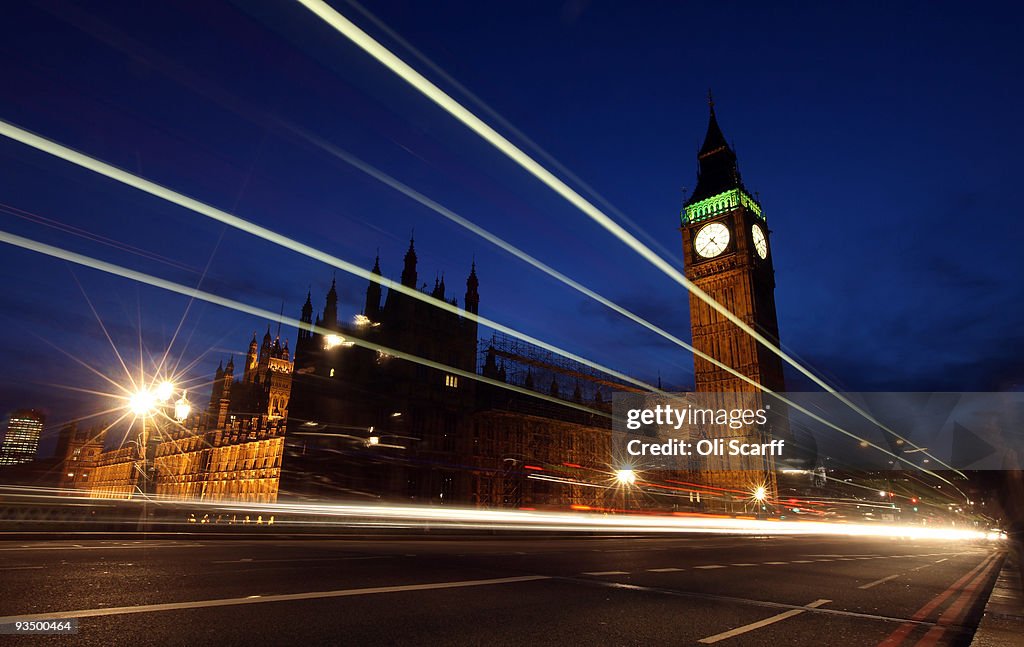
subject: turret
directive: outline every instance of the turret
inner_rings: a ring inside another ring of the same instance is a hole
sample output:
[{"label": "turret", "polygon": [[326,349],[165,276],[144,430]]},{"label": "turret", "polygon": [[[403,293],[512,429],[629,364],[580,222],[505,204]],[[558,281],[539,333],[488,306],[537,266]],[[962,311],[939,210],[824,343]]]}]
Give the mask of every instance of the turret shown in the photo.
[{"label": "turret", "polygon": [[266,333],[263,338],[259,355],[259,366],[264,367],[268,364],[272,349],[272,339],[270,331],[270,326],[268,325]]},{"label": "turret", "polygon": [[[379,282],[371,280],[367,288],[366,295],[366,300],[364,308],[364,315],[374,322],[378,322],[380,317],[380,307],[382,295],[382,289]],[[379,263],[379,254],[378,254],[371,272],[377,276],[381,276],[381,271]]]},{"label": "turret", "polygon": [[465,310],[474,314],[478,314],[479,302],[479,281],[475,271],[475,260],[471,266],[471,271],[466,282],[467,287],[465,297]]},{"label": "turret", "polygon": [[417,258],[414,246],[414,238],[410,238],[410,244],[407,252],[404,258],[404,265],[401,277],[401,282],[404,286],[415,289],[417,284],[417,272],[416,268],[417,262]]},{"label": "turret", "polygon": [[243,371],[243,380],[246,382],[251,382],[254,380],[259,361],[258,344],[255,330],[247,350],[246,361]]},{"label": "turret", "polygon": [[297,345],[311,337],[312,333],[311,331],[313,319],[313,308],[311,300],[311,291],[308,291],[306,300],[302,308],[300,320],[305,325],[300,327],[298,332]]},{"label": "turret", "polygon": [[326,328],[333,330],[337,330],[337,311],[338,297],[336,289],[336,280],[332,278],[332,284],[330,289],[326,296],[325,307],[322,319],[322,325]]}]

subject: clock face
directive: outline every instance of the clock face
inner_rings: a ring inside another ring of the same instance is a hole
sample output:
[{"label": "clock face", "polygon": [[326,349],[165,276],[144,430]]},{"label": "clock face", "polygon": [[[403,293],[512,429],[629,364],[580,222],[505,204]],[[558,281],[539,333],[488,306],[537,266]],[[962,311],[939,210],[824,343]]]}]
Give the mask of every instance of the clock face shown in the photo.
[{"label": "clock face", "polygon": [[757,255],[762,259],[766,259],[768,251],[766,238],[764,233],[760,226],[755,223],[752,227],[752,241]]},{"label": "clock face", "polygon": [[694,243],[695,249],[698,255],[705,258],[711,258],[720,255],[727,247],[730,240],[730,233],[727,227],[723,224],[719,222],[715,222],[706,225],[698,231]]}]

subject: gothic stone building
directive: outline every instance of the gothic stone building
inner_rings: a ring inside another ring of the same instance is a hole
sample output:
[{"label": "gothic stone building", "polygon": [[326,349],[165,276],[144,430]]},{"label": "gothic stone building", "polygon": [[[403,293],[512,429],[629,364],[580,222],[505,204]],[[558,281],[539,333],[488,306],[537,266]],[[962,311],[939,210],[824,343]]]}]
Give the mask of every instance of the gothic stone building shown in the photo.
[{"label": "gothic stone building", "polygon": [[[628,387],[567,360],[506,337],[478,340],[479,282],[474,263],[466,279],[461,308],[441,277],[431,286],[420,280],[414,241],[410,241],[401,272],[400,285],[451,305],[444,309],[370,281],[361,310],[340,318],[336,284],[327,292],[323,308],[314,315],[312,294],[307,294],[292,363],[287,344],[266,333],[260,345],[253,335],[240,381],[235,379],[233,359],[216,372],[207,412],[162,439],[154,453],[156,492],[183,498],[262,501],[334,498],[468,504],[482,506],[609,508],[619,506],[611,481],[616,462],[611,446],[609,394]],[[763,210],[741,181],[736,156],[719,128],[712,104],[707,134],[698,154],[699,179],[682,212],[683,251],[688,278],[746,322],[777,342],[773,260]],[[700,300],[690,298],[693,346],[744,376],[779,392],[783,387],[781,361]],[[674,497],[657,505],[700,510],[701,492],[729,505],[747,499],[751,481],[760,478],[774,494],[773,464],[739,465],[726,461],[691,474],[664,474],[659,486]],[[128,494],[133,473],[131,448],[104,453],[97,459],[95,492]],[[695,388],[702,393],[750,392],[751,384],[699,357],[695,361]],[[759,429],[757,441],[787,430]],[[467,378],[466,373],[483,375],[485,383]],[[379,257],[371,272],[382,277]],[[544,394],[542,401],[525,392]]]}]

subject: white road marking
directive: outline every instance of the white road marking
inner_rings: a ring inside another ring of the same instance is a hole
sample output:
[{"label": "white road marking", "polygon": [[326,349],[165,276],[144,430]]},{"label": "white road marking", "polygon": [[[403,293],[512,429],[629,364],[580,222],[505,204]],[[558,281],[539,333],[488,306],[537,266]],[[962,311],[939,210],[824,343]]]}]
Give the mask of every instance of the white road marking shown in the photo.
[{"label": "white road marking", "polygon": [[751,567],[756,565],[752,563],[733,563],[735,564],[731,564],[731,566],[740,567]]},{"label": "white road marking", "polygon": [[255,597],[228,598],[119,607],[54,612],[4,617],[0,617],[0,624],[74,618],[146,613],[187,609],[232,606],[272,602],[308,600],[413,591],[433,590],[482,586],[546,580],[552,579],[548,576],[536,575],[503,578],[363,588],[274,595]]},{"label": "white road marking", "polygon": [[379,556],[359,556],[339,557],[317,558],[257,559],[245,558],[234,560],[214,560],[210,563],[218,564],[257,563],[278,563],[301,562],[334,561],[342,561],[387,559],[393,557],[388,555],[383,555]]},{"label": "white road marking", "polygon": [[697,642],[704,644],[710,644],[752,631],[801,614],[807,609],[817,608],[832,601],[825,599],[820,599],[806,605],[801,609],[793,609],[759,621],[701,639]]},{"label": "white road marking", "polygon": [[676,572],[683,571],[684,569],[672,567],[668,567],[666,568],[655,568],[647,569],[648,571],[653,572],[665,573],[666,572]]},{"label": "white road marking", "polygon": [[621,575],[627,575],[630,573],[623,571],[601,571],[599,572],[586,572],[582,573],[583,575],[596,576]]},{"label": "white road marking", "polygon": [[791,563],[798,564],[802,564],[813,563],[813,560],[793,560],[793,562]]},{"label": "white road marking", "polygon": [[764,562],[763,564],[768,565],[783,565],[788,564],[788,562],[782,561],[772,561],[768,562]]},{"label": "white road marking", "polygon": [[46,568],[43,566],[14,566],[10,567],[0,567],[0,571],[17,570],[26,570],[41,569]]},{"label": "white road marking", "polygon": [[944,558],[942,559],[938,560],[934,563],[941,563],[947,561],[948,558]]},{"label": "white road marking", "polygon": [[693,568],[707,570],[711,569],[715,569],[726,568],[725,566],[719,565],[704,565],[700,566],[697,566]]},{"label": "white road marking", "polygon": [[864,590],[869,589],[877,585],[896,578],[900,576],[897,574],[887,576],[866,584],[858,587],[859,589]]}]

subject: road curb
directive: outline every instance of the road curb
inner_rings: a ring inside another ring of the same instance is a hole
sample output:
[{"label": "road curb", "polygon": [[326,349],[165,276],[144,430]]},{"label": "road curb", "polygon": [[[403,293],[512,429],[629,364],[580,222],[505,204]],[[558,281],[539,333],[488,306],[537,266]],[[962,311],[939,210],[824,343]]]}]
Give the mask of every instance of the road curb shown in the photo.
[{"label": "road curb", "polygon": [[1020,551],[1018,546],[1009,552],[987,602],[980,622],[971,643],[971,647],[1015,647],[1021,645],[1021,637],[1024,633],[1024,591],[1022,585]]}]

